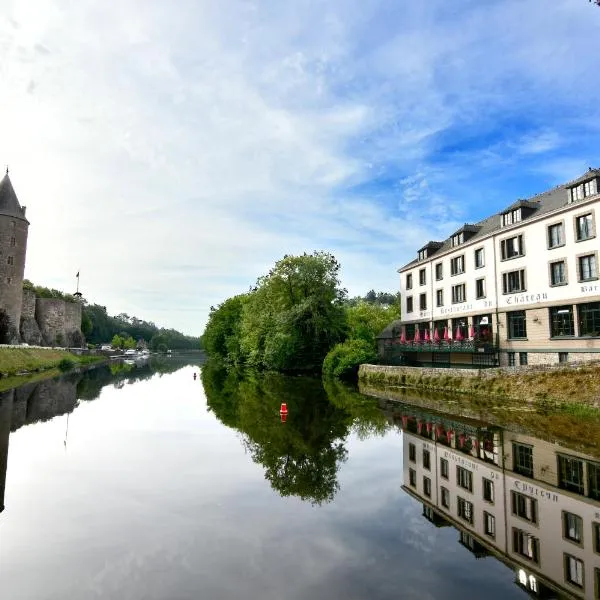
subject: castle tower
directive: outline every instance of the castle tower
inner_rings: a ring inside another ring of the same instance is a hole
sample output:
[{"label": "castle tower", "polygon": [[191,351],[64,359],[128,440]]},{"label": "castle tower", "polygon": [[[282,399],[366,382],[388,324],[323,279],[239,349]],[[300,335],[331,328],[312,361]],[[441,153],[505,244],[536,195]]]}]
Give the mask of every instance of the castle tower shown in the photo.
[{"label": "castle tower", "polygon": [[26,208],[20,205],[9,177],[8,170],[0,183],[0,309],[4,310],[10,319],[10,331],[7,340],[0,340],[0,342],[18,343],[20,339],[19,332],[22,301],[22,285],[25,266],[28,229],[29,223],[25,217]]}]

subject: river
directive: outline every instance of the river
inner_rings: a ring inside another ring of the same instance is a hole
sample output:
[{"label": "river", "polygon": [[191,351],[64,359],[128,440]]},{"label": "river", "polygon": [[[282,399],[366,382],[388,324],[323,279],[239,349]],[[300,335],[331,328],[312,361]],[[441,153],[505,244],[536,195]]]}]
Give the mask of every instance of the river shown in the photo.
[{"label": "river", "polygon": [[[544,598],[597,598],[600,580],[600,468],[594,447],[547,437],[507,418],[507,423],[431,408],[423,399],[399,402],[363,395],[350,388],[300,377],[240,376],[175,358],[137,364],[113,365],[28,385],[0,394],[0,530],[0,589],[7,600],[166,599],[392,599],[527,598],[529,593]],[[289,410],[284,423],[279,413],[282,401]]]}]

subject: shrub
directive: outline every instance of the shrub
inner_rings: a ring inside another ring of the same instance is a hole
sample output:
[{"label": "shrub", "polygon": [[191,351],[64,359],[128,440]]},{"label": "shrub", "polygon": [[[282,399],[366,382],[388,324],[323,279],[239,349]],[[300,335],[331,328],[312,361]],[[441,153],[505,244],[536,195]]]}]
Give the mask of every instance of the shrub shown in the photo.
[{"label": "shrub", "polygon": [[373,362],[377,359],[377,354],[371,343],[361,340],[350,340],[345,342],[338,344],[327,354],[323,362],[323,374],[329,376],[341,378],[349,378],[356,375],[360,364]]},{"label": "shrub", "polygon": [[58,367],[61,371],[66,371],[71,369],[75,366],[75,362],[71,359],[66,357],[59,362]]}]

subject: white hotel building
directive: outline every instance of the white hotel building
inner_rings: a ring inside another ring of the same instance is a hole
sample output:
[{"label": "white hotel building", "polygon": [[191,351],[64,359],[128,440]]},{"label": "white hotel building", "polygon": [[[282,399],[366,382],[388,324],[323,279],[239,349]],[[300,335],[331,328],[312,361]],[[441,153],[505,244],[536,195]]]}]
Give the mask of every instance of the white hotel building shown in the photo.
[{"label": "white hotel building", "polygon": [[[386,362],[419,365],[430,364],[470,364],[486,366],[588,361],[600,358],[600,288],[598,260],[599,239],[596,234],[597,220],[600,216],[600,169],[591,169],[578,179],[527,200],[518,200],[499,213],[474,224],[466,224],[444,241],[430,241],[418,250],[416,259],[399,269],[402,304],[402,319],[391,324],[380,337],[380,353]],[[452,340],[444,339],[446,330]]]},{"label": "white hotel building", "polygon": [[423,504],[423,515],[437,527],[452,526],[459,530],[459,542],[478,558],[493,556],[515,572],[515,583],[534,597],[549,599],[599,600],[600,595],[600,464],[594,458],[552,443],[494,427],[477,429],[458,423],[442,423],[438,415],[403,417],[403,490]]}]

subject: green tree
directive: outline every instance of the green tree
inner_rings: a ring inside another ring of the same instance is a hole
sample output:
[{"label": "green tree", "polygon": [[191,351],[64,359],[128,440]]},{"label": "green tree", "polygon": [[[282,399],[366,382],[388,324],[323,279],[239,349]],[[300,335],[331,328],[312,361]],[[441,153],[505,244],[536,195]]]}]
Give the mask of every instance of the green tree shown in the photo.
[{"label": "green tree", "polygon": [[274,268],[265,276],[258,279],[256,287],[249,295],[243,306],[241,325],[241,353],[248,363],[269,370],[287,371],[318,370],[328,350],[345,337],[345,319],[343,303],[347,291],[341,287],[339,279],[340,265],[331,254],[322,252],[297,256],[286,256],[275,264]]},{"label": "green tree", "polygon": [[400,317],[400,311],[395,305],[389,306],[378,304],[372,304],[360,301],[357,305],[347,309],[347,317],[349,330],[348,335],[349,339],[354,340],[363,340],[374,345],[376,338],[390,322]]},{"label": "green tree", "polygon": [[242,363],[242,358],[240,346],[242,313],[244,305],[247,300],[247,295],[239,295],[226,300],[216,308],[211,307],[208,321],[202,339],[203,348],[209,356],[234,364]]},{"label": "green tree", "polygon": [[123,348],[128,349],[135,349],[136,345],[136,342],[133,337],[130,336],[123,340]]},{"label": "green tree", "polygon": [[117,334],[115,334],[112,339],[111,344],[112,347],[116,349],[119,348],[123,348],[124,341],[122,337]]},{"label": "green tree", "polygon": [[377,353],[373,344],[361,339],[355,340],[348,340],[342,343],[338,344],[328,353],[323,362],[323,375],[344,379],[349,379],[356,376],[360,364],[371,363],[377,360]]}]

